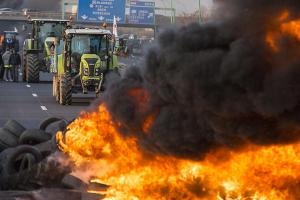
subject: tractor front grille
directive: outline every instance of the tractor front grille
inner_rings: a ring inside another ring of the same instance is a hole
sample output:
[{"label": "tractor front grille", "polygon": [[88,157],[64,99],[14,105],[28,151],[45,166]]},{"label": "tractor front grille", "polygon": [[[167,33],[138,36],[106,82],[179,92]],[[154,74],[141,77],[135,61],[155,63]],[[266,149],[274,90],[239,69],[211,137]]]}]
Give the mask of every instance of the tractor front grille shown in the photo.
[{"label": "tractor front grille", "polygon": [[87,58],[84,60],[86,60],[89,66],[89,76],[94,76],[95,72],[95,66],[98,59],[94,58]]},{"label": "tractor front grille", "polygon": [[89,63],[89,76],[94,76],[95,68],[95,66],[94,65],[90,65]]}]

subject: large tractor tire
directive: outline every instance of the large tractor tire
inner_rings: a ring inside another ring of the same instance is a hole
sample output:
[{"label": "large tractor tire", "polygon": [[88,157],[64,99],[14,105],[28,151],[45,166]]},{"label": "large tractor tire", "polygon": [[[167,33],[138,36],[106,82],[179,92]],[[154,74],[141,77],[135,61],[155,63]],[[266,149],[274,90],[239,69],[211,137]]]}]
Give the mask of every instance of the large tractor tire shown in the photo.
[{"label": "large tractor tire", "polygon": [[39,81],[39,59],[37,54],[28,54],[26,60],[26,81],[29,83],[38,83]]},{"label": "large tractor tire", "polygon": [[59,101],[61,105],[71,105],[72,103],[72,88],[71,77],[69,73],[63,73],[65,74],[61,75],[59,85],[59,95],[60,99]]}]

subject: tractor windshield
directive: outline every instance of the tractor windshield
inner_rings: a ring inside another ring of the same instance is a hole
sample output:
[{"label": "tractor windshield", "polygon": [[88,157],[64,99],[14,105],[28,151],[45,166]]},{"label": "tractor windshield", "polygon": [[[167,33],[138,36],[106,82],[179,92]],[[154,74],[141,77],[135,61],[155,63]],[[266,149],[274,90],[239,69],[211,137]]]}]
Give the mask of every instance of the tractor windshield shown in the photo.
[{"label": "tractor windshield", "polygon": [[107,53],[107,36],[105,35],[75,35],[72,39],[72,53],[76,53],[81,55],[86,54],[96,54],[101,57],[106,55]]},{"label": "tractor windshield", "polygon": [[44,40],[48,37],[60,37],[62,33],[64,30],[64,24],[56,23],[45,23],[40,25],[40,31],[39,29],[40,37],[41,41],[46,41]]}]

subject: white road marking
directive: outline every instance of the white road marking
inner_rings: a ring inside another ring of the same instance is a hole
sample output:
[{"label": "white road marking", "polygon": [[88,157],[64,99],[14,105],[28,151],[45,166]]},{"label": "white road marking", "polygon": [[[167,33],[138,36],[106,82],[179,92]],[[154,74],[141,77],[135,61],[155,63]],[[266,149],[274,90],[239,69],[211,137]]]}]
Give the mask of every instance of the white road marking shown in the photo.
[{"label": "white road marking", "polygon": [[34,93],[31,95],[34,97],[38,97],[38,95]]},{"label": "white road marking", "polygon": [[26,86],[26,87],[30,88],[31,87],[28,83]]},{"label": "white road marking", "polygon": [[47,110],[46,106],[41,106],[41,108],[43,111],[47,111],[48,109]]}]

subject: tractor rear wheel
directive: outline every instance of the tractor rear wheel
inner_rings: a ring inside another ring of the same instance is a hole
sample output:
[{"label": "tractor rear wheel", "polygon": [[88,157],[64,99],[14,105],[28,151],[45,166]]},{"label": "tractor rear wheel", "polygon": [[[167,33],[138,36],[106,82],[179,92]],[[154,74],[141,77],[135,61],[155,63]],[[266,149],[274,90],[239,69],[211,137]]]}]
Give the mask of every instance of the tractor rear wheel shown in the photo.
[{"label": "tractor rear wheel", "polygon": [[59,89],[59,93],[60,101],[59,101],[61,105],[71,105],[72,103],[72,88],[71,77],[69,73],[63,73],[60,78]]},{"label": "tractor rear wheel", "polygon": [[26,60],[27,64],[26,62],[26,81],[29,83],[38,83],[39,81],[39,59],[37,54],[28,54]]}]

